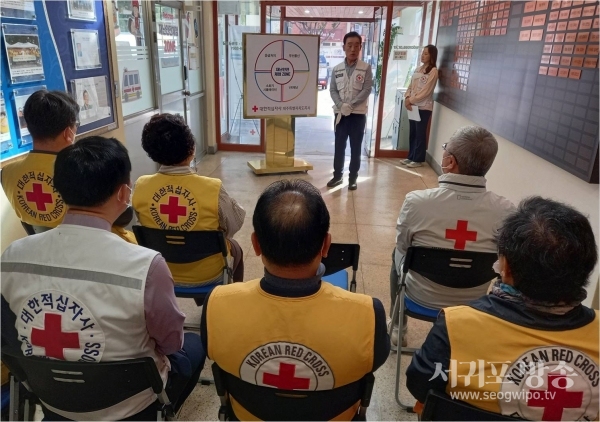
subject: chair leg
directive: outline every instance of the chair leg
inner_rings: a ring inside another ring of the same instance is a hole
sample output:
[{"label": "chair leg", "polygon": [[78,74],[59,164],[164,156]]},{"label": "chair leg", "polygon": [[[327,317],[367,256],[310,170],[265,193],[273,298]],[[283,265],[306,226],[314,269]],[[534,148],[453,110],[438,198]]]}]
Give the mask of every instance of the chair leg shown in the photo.
[{"label": "chair leg", "polygon": [[200,377],[198,383],[199,384],[204,385],[208,385],[215,384],[215,383],[214,379],[205,377]]},{"label": "chair leg", "polygon": [[200,324],[198,323],[184,321],[184,324],[183,329],[185,330],[189,330],[196,331],[200,332]]},{"label": "chair leg", "polygon": [[24,419],[19,416],[20,403],[20,399],[19,395],[20,391],[20,384],[12,374],[10,377],[10,391],[9,414],[9,421],[18,421]]},{"label": "chair leg", "polygon": [[[398,342],[397,359],[396,376],[395,399],[401,408],[412,414],[413,412],[413,405],[403,403],[400,398],[401,374],[401,358],[403,352],[408,352],[407,348],[402,346],[402,339],[404,324],[404,305],[405,289],[402,285],[399,290],[394,308],[395,314],[394,319],[397,315],[398,321]],[[392,330],[393,328],[393,322],[392,324]]]},{"label": "chair leg", "polygon": [[24,414],[23,420],[26,421],[34,421],[36,406],[35,401],[33,401],[29,398],[25,399]]}]

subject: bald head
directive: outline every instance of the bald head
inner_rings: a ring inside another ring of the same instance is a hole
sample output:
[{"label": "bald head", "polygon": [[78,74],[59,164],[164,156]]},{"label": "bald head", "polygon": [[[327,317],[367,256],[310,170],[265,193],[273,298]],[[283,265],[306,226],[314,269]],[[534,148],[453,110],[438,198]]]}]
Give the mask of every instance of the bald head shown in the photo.
[{"label": "bald head", "polygon": [[327,208],[318,189],[304,180],[282,180],[272,184],[263,192],[258,200],[253,217],[254,230],[263,255],[271,262],[280,266],[297,266],[310,263],[319,255],[329,229],[330,219]]}]

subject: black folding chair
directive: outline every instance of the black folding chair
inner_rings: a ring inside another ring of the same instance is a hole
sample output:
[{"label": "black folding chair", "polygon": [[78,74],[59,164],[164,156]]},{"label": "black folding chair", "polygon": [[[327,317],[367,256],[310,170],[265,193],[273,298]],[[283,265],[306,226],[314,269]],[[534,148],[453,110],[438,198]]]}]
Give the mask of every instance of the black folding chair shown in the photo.
[{"label": "black folding chair", "polygon": [[[175,296],[183,298],[193,298],[200,307],[203,303],[205,298],[217,285],[228,284],[232,274],[227,262],[228,250],[223,231],[186,231],[164,230],[134,225],[133,230],[139,245],[152,249],[161,253],[167,263],[181,264],[195,262],[220,253],[223,259],[222,276],[222,282],[198,287],[175,287]],[[199,331],[199,323],[186,322],[183,328]]]},{"label": "black folding chair", "polygon": [[21,222],[21,223],[27,235],[33,235],[37,234],[42,233],[51,229],[51,227],[39,226],[34,226],[29,224],[22,221]]},{"label": "black folding chair", "polygon": [[[334,285],[356,293],[356,274],[358,269],[358,265],[360,252],[360,245],[356,244],[340,244],[332,243],[328,252],[328,256],[322,259],[322,263],[326,266],[326,270],[322,279]],[[351,266],[353,270],[351,283],[348,285],[348,274],[346,269]]]},{"label": "black folding chair", "polygon": [[157,395],[157,400],[152,406],[157,420],[170,420],[174,418],[172,406],[163,387],[163,382],[153,359],[149,357],[121,361],[92,363],[57,360],[38,357],[25,357],[21,350],[10,350],[2,349],[2,360],[10,370],[11,378],[10,420],[19,420],[18,410],[20,406],[19,383],[23,384],[29,393],[25,396],[25,420],[33,420],[35,403],[41,401],[52,407],[66,412],[81,413],[100,410],[113,406],[149,388]]},{"label": "black folding chair", "polygon": [[414,272],[442,286],[460,289],[471,288],[490,283],[497,276],[492,267],[497,258],[497,253],[476,252],[426,247],[409,247],[402,268],[402,273],[399,277],[399,284],[389,331],[390,338],[395,324],[398,324],[398,343],[395,397],[398,404],[408,412],[412,412],[412,405],[403,404],[399,397],[401,376],[401,353],[415,354],[416,348],[402,347],[401,342],[404,315],[417,319],[430,322],[435,322],[440,309],[425,308],[410,299],[406,294],[406,277],[409,270]]},{"label": "black folding chair", "polygon": [[518,418],[514,418],[480,409],[461,401],[454,400],[448,395],[442,392],[438,392],[434,390],[429,390],[420,419],[422,421],[512,421],[523,420]]},{"label": "black folding chair", "polygon": [[370,373],[353,383],[330,390],[313,391],[297,390],[285,390],[261,386],[246,382],[222,370],[217,364],[213,363],[212,367],[217,393],[221,402],[218,416],[220,421],[233,420],[239,420],[232,409],[229,397],[232,397],[251,414],[264,421],[291,421],[330,420],[355,404],[360,400],[360,407],[352,420],[359,421],[366,421],[366,412],[369,405],[375,380],[374,375]]}]

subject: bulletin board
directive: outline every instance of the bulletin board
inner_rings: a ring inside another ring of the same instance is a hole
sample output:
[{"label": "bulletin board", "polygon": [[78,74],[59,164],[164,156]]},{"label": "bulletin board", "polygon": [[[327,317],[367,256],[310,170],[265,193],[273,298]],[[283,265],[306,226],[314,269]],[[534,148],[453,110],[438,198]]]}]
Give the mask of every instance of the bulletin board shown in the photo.
[{"label": "bulletin board", "polygon": [[436,94],[437,101],[501,136],[580,178],[598,184],[599,84],[598,60],[599,24],[598,1],[443,1],[440,8],[440,25],[437,39],[440,80]]},{"label": "bulletin board", "polygon": [[[108,47],[104,7],[102,0],[73,0],[61,1],[49,0],[32,2],[24,1],[3,2],[1,11],[2,17],[1,57],[0,67],[1,73],[2,113],[0,144],[1,162],[32,150],[31,138],[23,126],[25,122],[19,111],[27,96],[39,89],[68,91],[78,102],[81,109],[78,135],[105,127],[109,130],[116,128],[115,107]],[[23,11],[5,9],[5,5],[24,4]],[[33,74],[34,78],[17,77],[27,73]],[[90,50],[93,44],[97,46],[95,50]],[[87,91],[85,96],[89,100],[85,101],[83,91]],[[11,58],[6,54],[11,49]]]}]

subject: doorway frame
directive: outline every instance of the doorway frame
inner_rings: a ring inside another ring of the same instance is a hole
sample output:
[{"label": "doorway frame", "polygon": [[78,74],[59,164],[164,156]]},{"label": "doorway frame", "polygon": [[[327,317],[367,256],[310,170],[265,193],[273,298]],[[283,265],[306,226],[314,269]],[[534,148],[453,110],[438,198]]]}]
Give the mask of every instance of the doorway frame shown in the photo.
[{"label": "doorway frame", "polygon": [[[390,33],[394,7],[402,6],[413,7],[420,5],[423,9],[420,42],[422,46],[427,35],[427,45],[431,42],[433,35],[435,18],[438,0],[391,1],[387,0],[325,0],[318,3],[318,6],[343,6],[386,7],[385,35]],[[293,2],[284,0],[260,0],[260,33],[266,33],[266,15],[267,7],[279,6],[283,7],[281,17],[280,33],[283,33],[284,23],[292,21],[356,22],[376,22],[375,17],[355,18],[346,19],[336,18],[292,18],[286,17],[285,6],[315,6],[315,0],[298,0]],[[260,144],[256,145],[226,143],[221,138],[227,134],[221,131],[221,101],[220,92],[215,97],[215,135],[218,150],[227,151],[252,152],[265,152],[265,130],[266,126],[265,119],[261,119],[260,128]],[[374,158],[403,158],[407,157],[407,151],[387,150],[380,150],[385,95],[379,95],[374,154]],[[213,26],[213,42],[218,44],[218,8],[217,1],[214,1],[212,10]],[[219,86],[219,48],[215,48],[213,52],[214,82],[215,86]],[[432,2],[432,12],[429,31],[425,35],[425,30],[427,7]],[[387,72],[382,71],[380,92],[385,92]],[[384,37],[383,51],[389,51],[390,43],[390,37]],[[388,66],[389,55],[383,55],[382,69],[386,70]],[[226,24],[229,15],[224,15]]]}]

